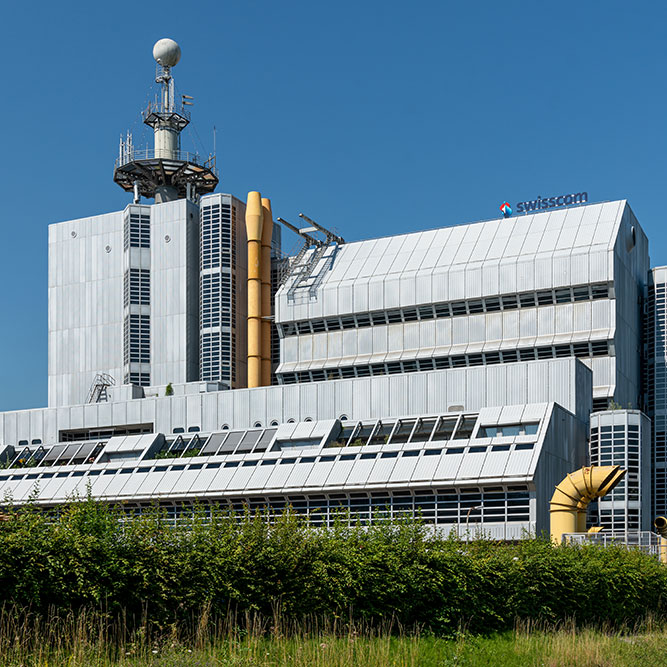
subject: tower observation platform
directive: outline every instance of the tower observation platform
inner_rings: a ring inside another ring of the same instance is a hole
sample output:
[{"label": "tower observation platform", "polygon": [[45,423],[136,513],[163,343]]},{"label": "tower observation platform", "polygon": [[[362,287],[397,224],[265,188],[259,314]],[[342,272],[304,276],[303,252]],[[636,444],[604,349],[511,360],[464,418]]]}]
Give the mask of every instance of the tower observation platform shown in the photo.
[{"label": "tower observation platform", "polygon": [[158,203],[212,192],[219,182],[214,155],[204,158],[198,154],[181,150],[180,134],[190,121],[190,115],[186,107],[192,104],[189,96],[183,95],[178,105],[174,98],[174,81],[170,70],[179,62],[181,53],[179,45],[171,39],[161,39],[154,46],[153,55],[158,64],[156,82],[161,86],[159,96],[142,114],[143,122],[154,130],[154,149],[135,150],[130,133],[120,143],[119,156],[115,163],[114,181],[128,192],[133,192],[137,203],[141,196],[154,199]]}]

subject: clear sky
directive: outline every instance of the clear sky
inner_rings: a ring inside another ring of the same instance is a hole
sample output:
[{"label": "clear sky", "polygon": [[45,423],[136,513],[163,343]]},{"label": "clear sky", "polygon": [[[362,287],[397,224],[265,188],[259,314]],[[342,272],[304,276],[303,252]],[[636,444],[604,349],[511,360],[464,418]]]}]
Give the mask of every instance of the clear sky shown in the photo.
[{"label": "clear sky", "polygon": [[179,91],[194,96],[193,131],[185,130],[182,147],[211,151],[214,125],[217,129],[217,158],[223,176],[218,190],[244,197],[253,188],[272,198],[274,214],[296,221],[300,210],[352,240],[497,217],[499,204],[585,190],[592,201],[627,198],[649,237],[653,265],[667,264],[667,237],[663,229],[667,144],[667,4],[608,1],[500,2],[254,0],[219,2],[43,2],[6,2],[0,27],[3,47],[3,133],[0,187],[0,410],[43,406],[47,400],[47,224],[124,208],[130,197],[111,181],[120,133],[130,128],[138,145],[145,141],[139,113],[148,99],[155,72],[151,46],[162,36],[178,40],[183,58],[173,72]]}]

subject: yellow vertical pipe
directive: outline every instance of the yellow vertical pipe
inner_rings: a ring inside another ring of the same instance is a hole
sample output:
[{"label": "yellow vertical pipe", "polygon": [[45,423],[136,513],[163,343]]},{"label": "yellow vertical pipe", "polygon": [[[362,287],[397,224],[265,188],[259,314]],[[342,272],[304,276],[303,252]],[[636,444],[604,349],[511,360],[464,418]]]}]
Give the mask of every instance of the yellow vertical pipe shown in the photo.
[{"label": "yellow vertical pipe", "polygon": [[271,385],[271,322],[269,318],[272,310],[271,305],[271,247],[273,227],[271,204],[270,199],[262,197],[263,225],[261,240],[261,309],[262,313],[261,330],[261,385],[266,386]]},{"label": "yellow vertical pipe", "polygon": [[248,192],[246,211],[246,223],[248,254],[248,282],[247,335],[248,345],[247,368],[248,387],[256,387],[261,386],[261,274],[261,243],[263,223],[263,212],[260,192],[255,191]]}]

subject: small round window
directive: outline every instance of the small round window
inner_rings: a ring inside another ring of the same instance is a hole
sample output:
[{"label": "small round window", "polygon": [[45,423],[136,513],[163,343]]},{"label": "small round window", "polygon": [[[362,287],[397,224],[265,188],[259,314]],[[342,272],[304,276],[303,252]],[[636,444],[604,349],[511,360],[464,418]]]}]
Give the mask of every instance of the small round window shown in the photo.
[{"label": "small round window", "polygon": [[253,428],[262,428],[262,423],[258,421],[254,423]]},{"label": "small round window", "polygon": [[339,418],[340,421],[346,421],[348,420],[348,416],[345,414],[341,414]]},{"label": "small round window", "polygon": [[270,424],[273,427],[277,427],[279,424],[280,423],[276,420],[272,420]]},{"label": "small round window", "polygon": [[229,430],[229,428],[230,428],[228,424],[223,424],[221,427],[222,430]]}]

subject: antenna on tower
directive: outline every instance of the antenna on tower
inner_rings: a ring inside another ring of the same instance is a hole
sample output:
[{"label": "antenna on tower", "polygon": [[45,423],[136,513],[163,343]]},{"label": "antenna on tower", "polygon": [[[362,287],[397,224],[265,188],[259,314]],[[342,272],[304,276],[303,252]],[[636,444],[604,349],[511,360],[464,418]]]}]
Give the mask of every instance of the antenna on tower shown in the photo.
[{"label": "antenna on tower", "polygon": [[181,132],[190,122],[190,114],[187,108],[194,105],[193,96],[182,94],[177,108],[174,97],[174,80],[170,70],[180,61],[181,49],[174,40],[165,38],[158,41],[153,48],[153,56],[157,64],[155,80],[160,86],[159,97],[142,113],[144,123],[154,130],[154,148],[143,151],[135,151],[130,134],[121,144],[113,179],[126,191],[134,193],[134,200],[138,201],[141,196],[155,198],[156,203],[164,202],[186,197],[190,198],[213,191],[219,182],[213,156],[207,160],[196,153],[181,152]]}]

